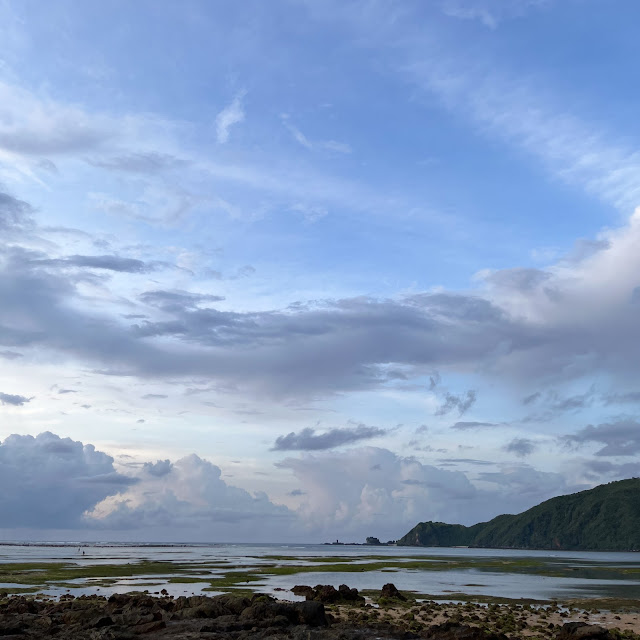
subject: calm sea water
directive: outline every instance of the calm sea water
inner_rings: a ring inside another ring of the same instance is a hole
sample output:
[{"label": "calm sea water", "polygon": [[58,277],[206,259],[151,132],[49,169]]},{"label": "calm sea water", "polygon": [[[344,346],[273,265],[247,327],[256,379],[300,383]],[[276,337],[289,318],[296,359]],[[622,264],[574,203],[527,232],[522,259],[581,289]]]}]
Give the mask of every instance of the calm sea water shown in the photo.
[{"label": "calm sea water", "polygon": [[[248,570],[269,564],[318,566],[318,570],[294,575],[272,575],[250,584],[252,589],[287,599],[296,599],[288,590],[296,584],[345,584],[360,589],[380,589],[386,582],[393,582],[399,589],[445,596],[459,592],[476,595],[517,598],[558,599],[593,597],[613,597],[640,598],[640,574],[624,570],[640,568],[640,554],[603,552],[559,552],[450,548],[432,548],[336,545],[246,544],[178,545],[90,544],[68,543],[64,544],[0,544],[0,563],[17,562],[70,562],[81,566],[134,563],[143,560],[163,561],[190,568],[186,575],[199,582],[180,584],[167,582],[171,576],[141,576],[117,579],[109,587],[99,583],[97,578],[79,579],[63,586],[42,585],[41,592],[56,595],[66,592],[77,594],[98,592],[104,594],[148,589],[152,594],[165,587],[173,596],[198,594],[210,584],[206,581],[233,569]],[[398,568],[346,573],[323,571],[312,559],[322,557],[340,558],[364,565],[372,561],[371,556],[383,557],[395,562],[419,558],[426,560],[464,560],[468,567],[434,571]],[[500,571],[482,566],[493,560],[534,559],[533,567],[519,567]],[[224,564],[224,569],[202,568],[203,563]],[[10,591],[21,585],[5,583],[0,588]]]}]

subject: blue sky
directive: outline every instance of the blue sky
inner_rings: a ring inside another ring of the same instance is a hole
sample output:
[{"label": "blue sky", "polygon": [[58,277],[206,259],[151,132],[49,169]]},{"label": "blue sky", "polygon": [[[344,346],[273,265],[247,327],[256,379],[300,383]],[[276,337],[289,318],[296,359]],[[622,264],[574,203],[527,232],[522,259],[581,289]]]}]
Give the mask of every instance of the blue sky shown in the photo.
[{"label": "blue sky", "polygon": [[56,537],[189,540],[300,540],[396,538],[421,519],[469,523],[524,509],[553,496],[638,474],[640,389],[637,385],[640,300],[640,132],[637,125],[637,6],[593,0],[301,1],[81,3],[58,0],[49,3],[0,1],[0,474],[23,479],[0,507],[6,539]]}]

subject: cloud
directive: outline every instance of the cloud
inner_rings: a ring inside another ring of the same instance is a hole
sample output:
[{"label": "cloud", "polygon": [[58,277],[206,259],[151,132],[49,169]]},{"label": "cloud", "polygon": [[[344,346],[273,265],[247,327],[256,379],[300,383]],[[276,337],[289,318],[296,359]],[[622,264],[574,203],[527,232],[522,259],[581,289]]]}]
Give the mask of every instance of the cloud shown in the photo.
[{"label": "cloud", "polygon": [[231,127],[244,121],[245,115],[243,108],[242,101],[246,93],[241,91],[235,97],[230,104],[225,107],[216,117],[216,124],[217,140],[219,144],[224,144],[228,141]]},{"label": "cloud", "polygon": [[163,171],[185,166],[186,162],[178,157],[168,154],[151,151],[149,152],[135,152],[124,155],[101,158],[93,158],[86,161],[91,165],[100,168],[128,173],[141,174],[155,174]]},{"label": "cloud", "polygon": [[520,457],[525,457],[533,453],[537,446],[532,440],[524,438],[515,438],[505,446],[504,450],[510,453],[513,453]]},{"label": "cloud", "polygon": [[459,430],[468,430],[484,428],[489,428],[499,426],[498,424],[494,423],[487,422],[469,421],[459,421],[454,424],[449,428]]},{"label": "cloud", "polygon": [[346,154],[350,154],[353,150],[349,144],[332,140],[327,140],[329,141],[322,142],[321,145],[325,149],[339,153]]},{"label": "cloud", "polygon": [[166,475],[171,472],[172,467],[172,463],[167,459],[161,461],[159,460],[155,463],[145,462],[143,468],[145,472],[153,476],[157,477],[161,477]]},{"label": "cloud", "polygon": [[23,354],[20,353],[15,351],[7,350],[2,350],[4,351],[0,351],[0,357],[1,357],[8,360],[14,360],[23,357]]},{"label": "cloud", "polygon": [[640,391],[631,391],[633,392],[616,393],[612,393],[604,395],[602,399],[605,405],[620,404],[635,404],[640,403]]},{"label": "cloud", "polygon": [[107,270],[126,273],[147,273],[155,270],[160,266],[156,263],[151,265],[137,259],[125,258],[113,255],[90,256],[84,255],[74,255],[63,258],[57,259],[45,259],[37,260],[36,263],[44,266],[65,267],[74,267]]},{"label": "cloud", "polygon": [[498,499],[501,494],[512,504],[503,506],[502,513],[512,513],[515,505],[516,513],[529,507],[516,505],[512,503],[513,496],[520,494],[523,500],[518,504],[533,506],[551,497],[572,493],[589,488],[588,486],[568,483],[563,475],[558,473],[541,471],[525,464],[509,465],[504,463],[498,472],[482,472],[478,474],[478,481],[491,485],[493,499]]},{"label": "cloud", "polygon": [[199,294],[181,290],[174,290],[170,291],[162,290],[154,290],[142,293],[138,298],[144,303],[153,306],[168,312],[179,312],[186,308],[196,308],[200,303],[207,302],[218,302],[224,300],[224,297],[210,294]]},{"label": "cloud", "polygon": [[596,426],[589,425],[573,434],[561,437],[562,441],[569,445],[583,445],[591,443],[605,444],[605,446],[596,452],[595,456],[628,456],[635,455],[640,452],[640,423],[634,419],[629,418],[607,423],[603,423]]},{"label": "cloud", "polygon": [[[61,104],[46,97],[40,98],[21,88],[0,82],[0,101],[4,117],[0,119],[0,149],[24,156],[33,156],[37,157],[70,154],[96,150],[115,137],[118,129],[108,117],[89,115],[79,107]],[[123,129],[121,122],[120,131]]]},{"label": "cloud", "polygon": [[[640,200],[640,188],[637,179],[640,168],[640,159],[634,147],[623,137],[618,138],[595,123],[578,117],[565,106],[566,101],[548,98],[552,88],[527,79],[518,69],[508,73],[494,56],[470,55],[466,47],[454,47],[432,27],[425,38],[425,20],[410,9],[400,14],[394,5],[379,3],[369,5],[366,14],[332,2],[331,11],[365,47],[377,47],[379,55],[385,55],[389,67],[395,68],[398,76],[454,114],[471,124],[482,135],[503,140],[538,160],[554,178],[583,190],[624,212],[630,211]],[[520,15],[529,6],[544,6],[542,1],[502,2],[491,0],[469,3],[459,0],[444,0],[440,7],[448,14],[460,18],[477,20],[494,29],[503,19]]]},{"label": "cloud", "polygon": [[[423,292],[389,298],[360,297],[322,300],[283,309],[228,311],[206,306],[219,301],[219,297],[197,292],[159,289],[142,293],[140,300],[149,306],[148,320],[134,324],[125,323],[120,312],[110,314],[104,305],[92,306],[69,275],[43,267],[42,254],[13,247],[0,252],[0,349],[14,351],[31,346],[39,349],[42,358],[65,356],[105,372],[150,378],[207,376],[213,384],[273,398],[305,399],[344,392],[397,386],[442,368],[461,374],[482,374],[511,385],[544,385],[579,380],[596,372],[609,375],[614,382],[627,387],[633,382],[640,354],[638,332],[640,307],[631,301],[640,268],[640,211],[622,228],[602,232],[602,248],[577,263],[560,262],[545,269],[545,277],[499,277],[495,271],[479,273],[475,292]],[[116,256],[76,256],[78,264],[144,271],[146,263],[123,262]],[[577,411],[589,406],[594,394],[591,390],[577,396],[543,396],[557,410]],[[462,415],[476,402],[474,390],[461,395],[445,394],[439,416],[455,410]],[[15,323],[18,317],[30,318],[28,323]]]},{"label": "cloud", "polygon": [[489,466],[494,465],[497,463],[489,461],[465,458],[442,458],[438,462],[448,465],[465,464],[469,464],[481,466]]},{"label": "cloud", "polygon": [[116,493],[135,481],[116,472],[113,465],[113,458],[96,450],[91,446],[46,432],[35,437],[18,435],[8,436],[0,445],[0,483],[5,487],[12,486],[11,491],[0,492],[0,518],[5,529],[23,527],[39,529],[61,528],[70,529],[81,527],[83,513],[107,496]]},{"label": "cloud", "polygon": [[6,193],[0,192],[0,233],[2,233],[5,239],[12,234],[18,231],[22,231],[33,226],[33,208],[27,202],[17,199]]},{"label": "cloud", "polygon": [[255,541],[275,539],[280,535],[287,539],[295,535],[296,516],[285,507],[273,504],[263,492],[253,494],[223,482],[219,467],[193,454],[171,463],[167,460],[145,465],[138,476],[139,481],[123,492],[106,498],[86,514],[85,519],[88,525],[105,529],[153,531],[168,539]]},{"label": "cloud", "polygon": [[463,415],[475,403],[477,394],[474,390],[468,390],[465,395],[459,396],[447,393],[444,402],[435,413],[436,416],[443,416],[455,409],[458,409],[459,415]]},{"label": "cloud", "polygon": [[293,137],[299,144],[307,149],[311,150],[313,148],[313,144],[309,140],[298,128],[293,125],[286,119],[287,118],[283,119],[285,127],[289,130]]},{"label": "cloud", "polygon": [[325,450],[371,438],[386,435],[386,431],[377,427],[368,426],[361,424],[356,427],[350,428],[335,428],[321,434],[316,434],[314,429],[308,427],[297,433],[292,432],[285,436],[279,436],[276,440],[272,450],[285,451],[302,451]]},{"label": "cloud", "polygon": [[386,449],[363,447],[337,452],[308,453],[296,458],[288,458],[279,463],[280,468],[291,469],[297,485],[305,494],[297,512],[308,531],[317,540],[341,538],[359,539],[378,534],[386,539],[395,539],[403,535],[418,522],[429,520],[468,524],[486,520],[506,511],[518,512],[554,495],[560,495],[568,487],[564,477],[520,467],[502,467],[508,479],[500,483],[496,475],[489,474],[483,484],[489,489],[478,489],[462,471],[445,469],[423,464],[415,459],[403,458]]},{"label": "cloud", "polygon": [[32,398],[28,398],[24,396],[4,393],[0,393],[0,403],[3,405],[22,406],[32,400]]},{"label": "cloud", "polygon": [[321,149],[343,154],[348,154],[352,152],[352,148],[348,144],[332,140],[316,142],[312,142],[302,131],[290,122],[288,115],[283,115],[282,120],[285,127],[291,134],[295,141],[308,150]]},{"label": "cloud", "polygon": [[477,20],[490,29],[496,29],[503,20],[521,16],[529,9],[547,6],[551,0],[514,0],[508,3],[500,2],[500,0],[476,0],[471,5],[463,0],[442,0],[441,7],[444,14],[454,18],[466,20]]},{"label": "cloud", "polygon": [[625,479],[635,477],[640,477],[640,462],[631,462],[620,464],[615,464],[608,460],[598,458],[586,460],[582,462],[586,477],[591,480],[599,483],[603,482],[602,477],[606,476],[610,479]]}]

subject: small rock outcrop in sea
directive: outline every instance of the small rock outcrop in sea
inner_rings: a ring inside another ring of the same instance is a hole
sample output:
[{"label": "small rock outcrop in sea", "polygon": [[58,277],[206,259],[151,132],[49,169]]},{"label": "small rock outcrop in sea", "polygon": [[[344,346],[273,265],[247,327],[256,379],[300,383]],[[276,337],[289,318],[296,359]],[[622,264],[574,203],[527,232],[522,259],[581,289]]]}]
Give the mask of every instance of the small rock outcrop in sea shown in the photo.
[{"label": "small rock outcrop in sea", "polygon": [[342,583],[337,590],[331,585],[316,585],[314,588],[306,585],[296,585],[291,590],[295,595],[304,596],[307,601],[315,601],[327,604],[341,604],[364,605],[366,599],[359,594],[357,589],[351,588]]}]

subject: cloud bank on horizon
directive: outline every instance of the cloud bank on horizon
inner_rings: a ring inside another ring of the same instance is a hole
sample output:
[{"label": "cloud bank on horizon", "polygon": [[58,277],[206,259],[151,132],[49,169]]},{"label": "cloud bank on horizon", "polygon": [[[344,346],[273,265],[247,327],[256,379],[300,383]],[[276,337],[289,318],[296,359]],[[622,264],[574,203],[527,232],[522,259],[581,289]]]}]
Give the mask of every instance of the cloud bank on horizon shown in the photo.
[{"label": "cloud bank on horizon", "polygon": [[68,535],[172,540],[302,540],[399,536],[421,519],[470,523],[527,508],[546,498],[640,473],[638,362],[640,358],[640,138],[629,80],[638,49],[632,6],[613,11],[594,2],[477,2],[472,10],[460,2],[251,2],[241,8],[207,2],[77,5],[60,0],[46,4],[5,2],[0,8],[0,475],[12,479],[13,491],[0,502],[4,538]]}]

